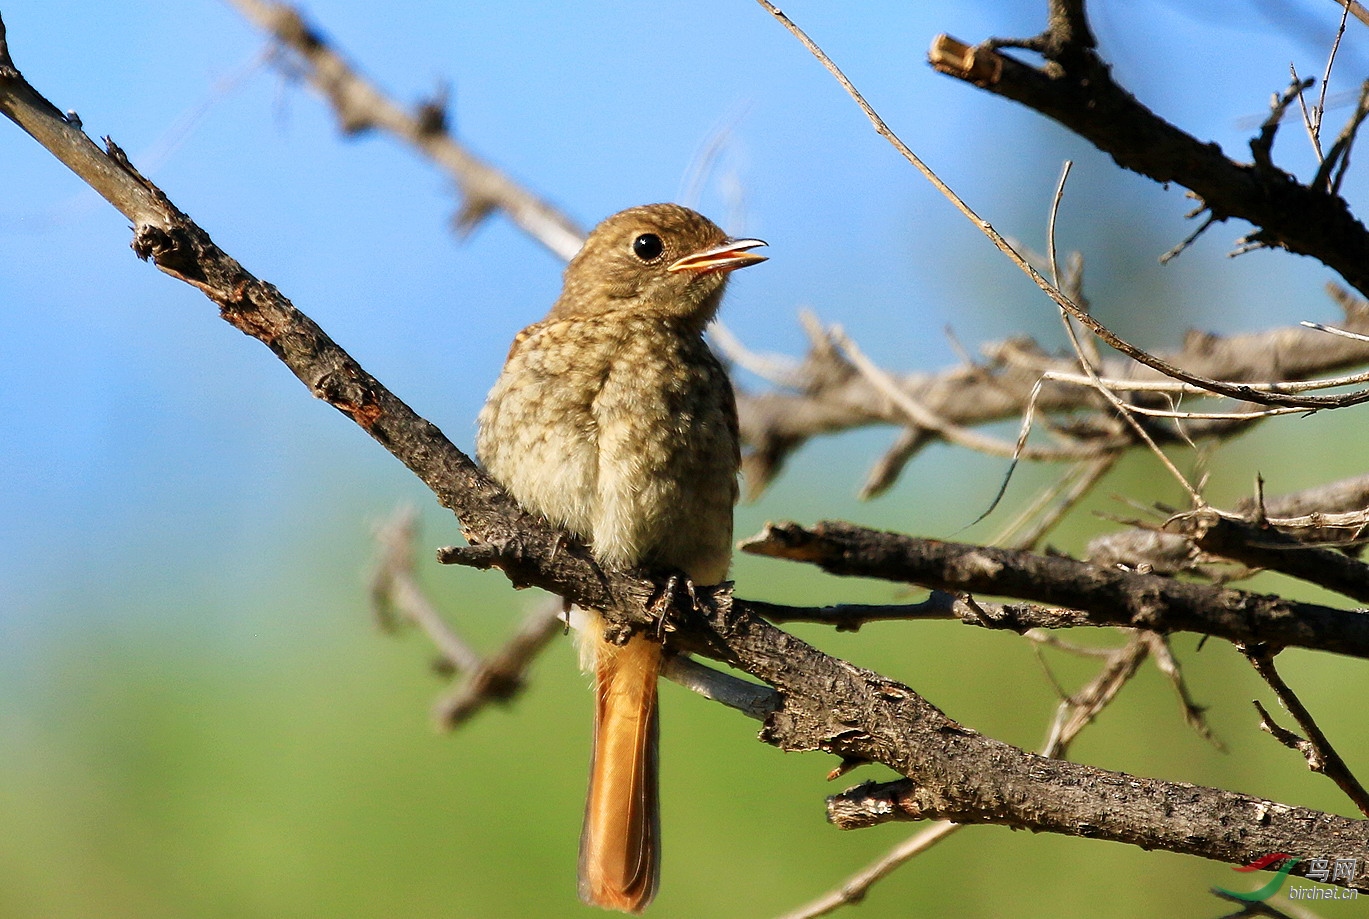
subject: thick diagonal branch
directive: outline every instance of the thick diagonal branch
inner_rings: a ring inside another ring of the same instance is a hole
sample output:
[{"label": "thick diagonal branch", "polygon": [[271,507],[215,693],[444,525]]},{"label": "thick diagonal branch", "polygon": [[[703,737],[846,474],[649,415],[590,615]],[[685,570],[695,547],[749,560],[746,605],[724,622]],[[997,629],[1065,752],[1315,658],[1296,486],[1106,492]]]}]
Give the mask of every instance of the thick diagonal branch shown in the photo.
[{"label": "thick diagonal branch", "polygon": [[[1311,836],[1339,851],[1360,851],[1369,840],[1369,821],[1334,816],[1221,790],[1141,778],[1031,754],[964,728],[905,686],[825,654],[773,626],[724,605],[705,613],[710,629],[719,634],[747,671],[779,688],[782,704],[767,722],[762,738],[789,750],[820,750],[849,758],[872,759],[890,766],[908,779],[894,784],[882,819],[947,819],[962,823],[996,823],[1089,838],[1107,838],[1145,847],[1214,857],[1232,863],[1270,851],[1304,852]],[[1369,868],[1346,885],[1369,890]]]}]

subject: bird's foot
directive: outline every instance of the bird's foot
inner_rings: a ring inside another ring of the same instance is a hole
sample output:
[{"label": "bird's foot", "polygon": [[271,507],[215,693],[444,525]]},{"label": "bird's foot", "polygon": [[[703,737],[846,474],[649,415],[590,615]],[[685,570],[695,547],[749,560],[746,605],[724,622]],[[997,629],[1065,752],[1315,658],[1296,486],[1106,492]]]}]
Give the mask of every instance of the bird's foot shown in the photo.
[{"label": "bird's foot", "polygon": [[656,638],[662,641],[666,633],[673,631],[677,628],[671,621],[681,589],[689,601],[688,609],[697,612],[700,608],[699,598],[693,580],[679,571],[670,574],[664,585],[660,589],[651,602],[649,609],[656,621]]},{"label": "bird's foot", "polygon": [[649,611],[656,623],[656,637],[658,641],[663,640],[665,633],[669,630],[667,623],[675,594],[678,586],[679,575],[672,573],[664,585],[657,593],[650,603]]},{"label": "bird's foot", "polygon": [[554,564],[558,556],[562,550],[568,548],[569,544],[565,534],[559,532],[554,535],[552,540],[548,558],[548,564]]}]

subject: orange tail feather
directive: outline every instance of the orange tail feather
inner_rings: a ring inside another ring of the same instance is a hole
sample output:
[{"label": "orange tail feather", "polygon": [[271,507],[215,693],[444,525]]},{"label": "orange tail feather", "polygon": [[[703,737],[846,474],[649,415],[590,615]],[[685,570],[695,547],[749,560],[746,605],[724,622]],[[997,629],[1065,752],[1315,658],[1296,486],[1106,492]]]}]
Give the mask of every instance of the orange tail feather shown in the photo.
[{"label": "orange tail feather", "polygon": [[623,647],[599,643],[596,665],[596,711],[594,747],[584,825],[581,838],[579,868],[579,897],[590,905],[636,913],[644,909],[655,896],[659,877],[660,833],[658,789],[658,751],[657,684],[661,661],[661,646],[644,637],[636,635]]}]

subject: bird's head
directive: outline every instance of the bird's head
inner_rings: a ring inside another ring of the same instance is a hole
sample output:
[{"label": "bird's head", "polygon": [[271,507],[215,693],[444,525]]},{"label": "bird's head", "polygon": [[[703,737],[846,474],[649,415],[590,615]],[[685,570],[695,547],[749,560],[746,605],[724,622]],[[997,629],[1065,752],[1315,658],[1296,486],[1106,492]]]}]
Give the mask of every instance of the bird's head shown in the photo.
[{"label": "bird's head", "polygon": [[766,260],[750,250],[767,244],[757,239],[731,239],[714,223],[692,210],[675,204],[654,204],[627,209],[604,220],[593,231],[566,269],[563,292],[548,318],[559,319],[593,315],[625,309],[667,315],[690,321],[702,329],[717,311],[729,271]]}]

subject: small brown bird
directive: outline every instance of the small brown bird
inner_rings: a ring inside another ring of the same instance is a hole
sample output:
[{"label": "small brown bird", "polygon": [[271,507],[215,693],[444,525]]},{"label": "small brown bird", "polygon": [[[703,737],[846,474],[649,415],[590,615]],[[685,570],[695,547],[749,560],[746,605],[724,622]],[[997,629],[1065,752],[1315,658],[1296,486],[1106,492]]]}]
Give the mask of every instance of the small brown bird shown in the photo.
[{"label": "small brown bird", "polygon": [[[519,332],[479,419],[477,454],[489,472],[525,507],[588,542],[596,559],[607,567],[662,567],[680,569],[696,584],[713,585],[725,580],[730,561],[739,454],[735,400],[728,378],[701,335],[719,308],[728,272],[766,259],[749,251],[766,243],[755,239],[729,239],[713,222],[678,204],[655,204],[622,211],[599,224],[565,271],[563,292],[545,319]],[[662,648],[653,638],[638,634],[621,647],[604,641],[599,615],[589,610],[582,646],[595,663],[596,707],[594,746],[579,863],[579,896],[590,905],[636,913],[646,907],[656,893],[660,861],[656,695]]]}]

